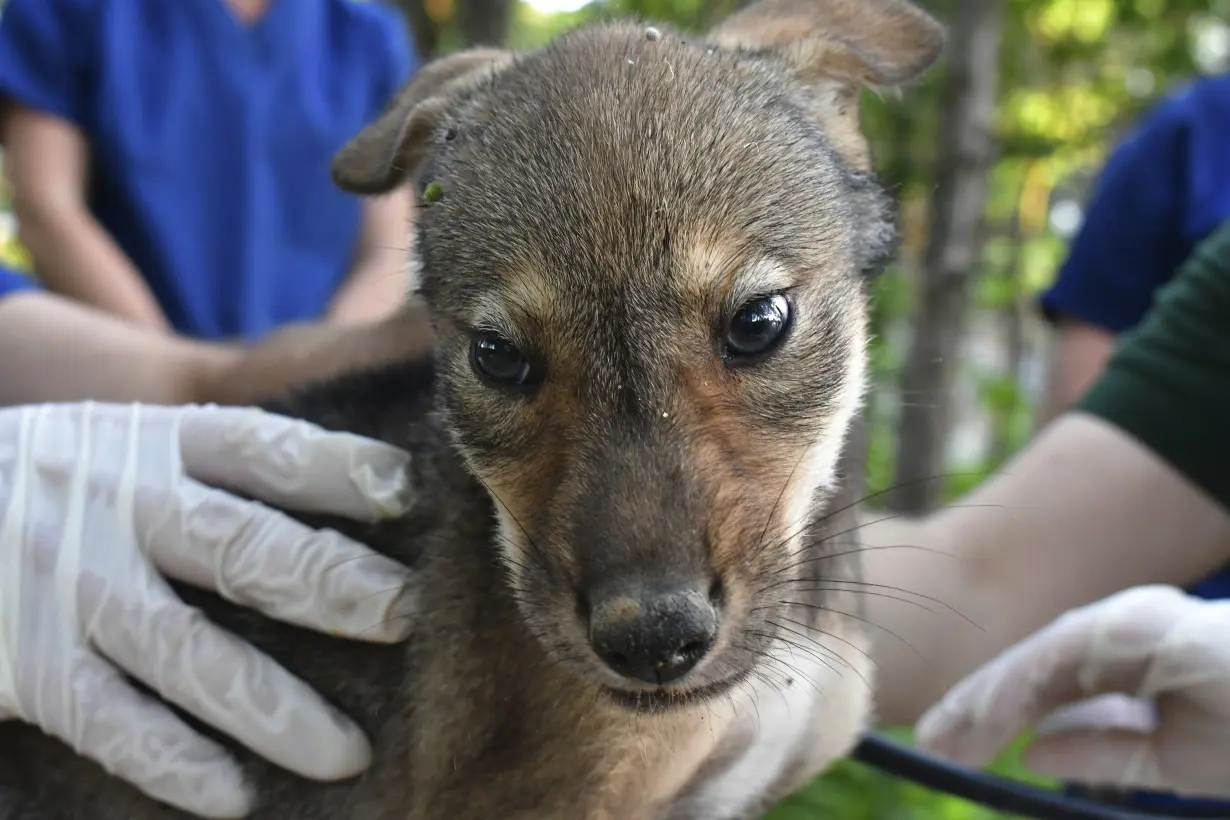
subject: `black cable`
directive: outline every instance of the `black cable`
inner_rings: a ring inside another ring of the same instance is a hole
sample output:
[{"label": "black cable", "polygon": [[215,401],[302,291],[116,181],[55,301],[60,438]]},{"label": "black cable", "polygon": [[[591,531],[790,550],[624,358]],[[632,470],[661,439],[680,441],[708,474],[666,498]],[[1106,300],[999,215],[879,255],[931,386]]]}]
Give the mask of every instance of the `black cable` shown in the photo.
[{"label": "black cable", "polygon": [[865,736],[852,754],[852,758],[894,776],[1000,811],[1040,820],[1188,820],[1192,818],[1214,818],[1230,820],[1224,809],[1199,806],[1144,807],[1129,809],[1115,807],[1077,796],[1063,794],[1005,778],[964,768],[920,752],[907,745],[875,733]]}]

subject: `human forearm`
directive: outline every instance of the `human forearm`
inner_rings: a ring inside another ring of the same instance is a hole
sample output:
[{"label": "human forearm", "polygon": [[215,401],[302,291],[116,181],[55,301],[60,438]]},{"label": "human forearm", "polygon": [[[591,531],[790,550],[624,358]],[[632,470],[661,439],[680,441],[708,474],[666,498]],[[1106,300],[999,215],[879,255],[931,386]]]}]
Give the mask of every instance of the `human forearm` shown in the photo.
[{"label": "human forearm", "polygon": [[205,344],[146,329],[43,290],[22,291],[0,298],[0,406],[28,403],[90,400],[160,404],[202,403],[247,404],[268,397],[292,385],[333,376],[350,370],[428,354],[434,341],[424,306],[416,299],[382,323],[343,328],[322,324],[287,327],[249,348]]},{"label": "human forearm", "polygon": [[162,331],[171,329],[156,300],[136,268],[114,241],[84,207],[25,201],[18,197],[15,208],[19,221],[21,239],[31,253],[40,280],[50,290],[142,326]]},{"label": "human forearm", "polygon": [[37,274],[49,290],[152,329],[165,330],[168,323],[136,268],[87,208],[91,158],[88,140],[76,123],[7,98],[0,107],[0,134],[5,150],[4,172],[11,185],[20,236],[33,257]]},{"label": "human forearm", "polygon": [[355,259],[348,275],[332,301],[325,317],[327,321],[338,324],[357,324],[384,319],[399,307],[416,287],[410,276],[409,247],[413,234],[411,223],[413,209],[408,189],[400,189],[388,195],[365,198],[362,205],[362,221]]},{"label": "human forearm", "polygon": [[408,287],[404,264],[399,263],[400,255],[386,252],[373,254],[359,262],[352,270],[347,280],[331,302],[324,318],[328,323],[340,325],[358,325],[385,319],[405,301]]},{"label": "human forearm", "polygon": [[213,380],[212,373],[226,368],[239,359],[239,352],[222,349],[135,326],[129,322],[50,293],[35,290],[16,293],[0,299],[0,405],[83,400],[176,404],[199,400],[200,385]]},{"label": "human forearm", "polygon": [[1055,336],[1049,361],[1046,391],[1035,420],[1035,430],[1040,430],[1073,406],[1098,378],[1113,353],[1116,342],[1115,335],[1100,327],[1074,319],[1062,318],[1056,323]]},{"label": "human forearm", "polygon": [[911,724],[952,685],[973,669],[1068,610],[1132,586],[1156,582],[1187,586],[1230,560],[1230,514],[1137,441],[1094,417],[1072,413],[1062,416],[1012,462],[955,505],[911,526],[888,521],[864,527],[862,543],[879,548],[866,553],[868,581],[902,589],[893,596],[913,600],[912,605],[889,597],[869,596],[867,617],[883,629],[875,629],[875,658],[879,666],[879,717],[887,724]]},{"label": "human forearm", "polygon": [[419,356],[429,355],[434,344],[434,337],[425,305],[420,299],[413,298],[403,304],[397,312],[380,322],[346,326],[318,323],[287,326],[276,331],[246,350],[233,366],[210,373],[208,381],[203,384],[201,401],[223,404],[246,404],[266,398],[288,387],[335,376],[351,370],[376,366]]}]

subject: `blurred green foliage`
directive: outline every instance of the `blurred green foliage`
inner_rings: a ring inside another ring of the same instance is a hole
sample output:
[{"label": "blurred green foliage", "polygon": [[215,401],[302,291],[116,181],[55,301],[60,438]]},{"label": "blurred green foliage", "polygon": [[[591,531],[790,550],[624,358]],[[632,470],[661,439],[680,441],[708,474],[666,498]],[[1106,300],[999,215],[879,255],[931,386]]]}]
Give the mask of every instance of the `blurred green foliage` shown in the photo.
[{"label": "blurred green foliage", "polygon": [[[869,768],[852,762],[842,762],[809,787],[789,798],[765,816],[764,820],[819,820],[824,817],[839,820],[990,820],[1008,817],[962,800],[955,799],[908,782],[888,778]],[[990,768],[994,772],[1042,786],[1052,786],[1051,781],[1029,773],[1018,764],[1018,757],[1027,740],[1023,738],[1003,753]],[[899,740],[908,740],[909,732],[898,731],[888,733]]]}]

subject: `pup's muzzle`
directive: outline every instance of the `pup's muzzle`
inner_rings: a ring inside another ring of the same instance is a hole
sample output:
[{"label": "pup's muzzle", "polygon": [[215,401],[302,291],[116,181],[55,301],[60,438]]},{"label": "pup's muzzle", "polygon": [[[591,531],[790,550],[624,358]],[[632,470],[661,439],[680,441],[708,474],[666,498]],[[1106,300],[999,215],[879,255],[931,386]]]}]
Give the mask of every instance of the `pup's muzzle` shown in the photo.
[{"label": "pup's muzzle", "polygon": [[654,685],[662,685],[679,680],[695,667],[713,648],[718,634],[718,608],[715,594],[706,594],[704,585],[684,584],[652,587],[625,588],[590,598],[589,639],[592,647],[608,667],[622,677]]}]

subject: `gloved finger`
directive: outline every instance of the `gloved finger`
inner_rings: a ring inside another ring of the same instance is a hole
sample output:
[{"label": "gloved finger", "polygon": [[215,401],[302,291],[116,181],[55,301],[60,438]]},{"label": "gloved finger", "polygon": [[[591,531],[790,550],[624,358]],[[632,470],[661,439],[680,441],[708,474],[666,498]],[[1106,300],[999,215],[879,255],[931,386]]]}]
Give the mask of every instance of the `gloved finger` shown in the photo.
[{"label": "gloved finger", "polygon": [[1210,716],[1180,707],[1188,715],[1172,724],[1168,722],[1151,734],[1117,729],[1085,729],[1051,735],[1035,741],[1024,751],[1023,762],[1030,768],[1047,775],[1098,784],[1175,792],[1189,797],[1230,798],[1230,749],[1225,744],[1223,736],[1211,732],[1203,737],[1197,726],[1209,728]]},{"label": "gloved finger", "polygon": [[160,578],[150,577],[145,598],[122,606],[105,605],[93,624],[106,624],[88,636],[101,653],[170,701],[274,763],[308,778],[327,781],[354,776],[369,766],[371,751],[363,732],[304,683],[255,648],[211,623],[202,613],[179,602]]},{"label": "gloved finger", "polygon": [[1063,705],[1083,698],[1076,676],[1083,660],[1081,636],[1066,632],[1055,633],[1052,625],[981,667],[949,691],[941,701],[926,712],[916,725],[916,740],[919,746],[933,753],[970,766],[985,766],[1029,725]]},{"label": "gloved finger", "polygon": [[1044,775],[1083,782],[1095,786],[1111,786],[1144,789],[1169,789],[1173,787],[1164,776],[1151,735],[1116,729],[1084,729],[1050,735],[1034,742],[1023,752],[1022,761],[1026,767]]},{"label": "gloved finger", "polygon": [[377,642],[394,642],[405,639],[413,625],[417,598],[411,583],[413,576],[405,567],[332,530],[316,530],[258,502],[247,501],[220,490],[182,478],[167,497],[160,494],[138,496],[135,513],[142,548],[164,575],[219,593],[222,597],[282,621],[330,634]]},{"label": "gloved finger", "polygon": [[919,744],[933,752],[970,766],[986,765],[1025,729],[1061,707],[1100,693],[1135,691],[1148,670],[1148,655],[1118,663],[1097,677],[1093,690],[1085,672],[1096,619],[1079,609],[1064,616],[979,669],[955,687],[917,723],[916,734]]},{"label": "gloved finger", "polygon": [[211,818],[240,818],[251,812],[254,796],[238,765],[222,747],[195,732],[163,705],[136,692],[116,669],[86,649],[79,649],[66,661],[71,686],[47,687],[41,698],[37,724],[46,732],[73,747],[78,754],[96,761],[112,774],[128,782],[155,799],[200,816]]},{"label": "gloved finger", "polygon": [[183,409],[178,438],[185,471],[200,481],[262,499],[278,507],[340,515],[363,521],[376,521],[401,515],[410,507],[410,488],[406,472],[409,454],[381,442],[347,433],[329,432],[318,426],[258,409],[201,405]]},{"label": "gloved finger", "polygon": [[1061,707],[1038,722],[1033,729],[1035,736],[1039,736],[1083,729],[1116,729],[1143,732],[1153,731],[1157,725],[1157,718],[1154,706],[1151,702],[1116,693],[1110,693],[1085,700],[1069,706]]},{"label": "gloved finger", "polygon": [[955,687],[917,725],[919,741],[935,752],[971,765],[984,765],[1020,732],[1060,707],[1092,696],[1111,692],[1140,693],[1150,673],[1159,644],[1176,622],[1199,610],[1200,605],[1174,587],[1156,585],[1133,588],[1066,614],[982,667]]}]

